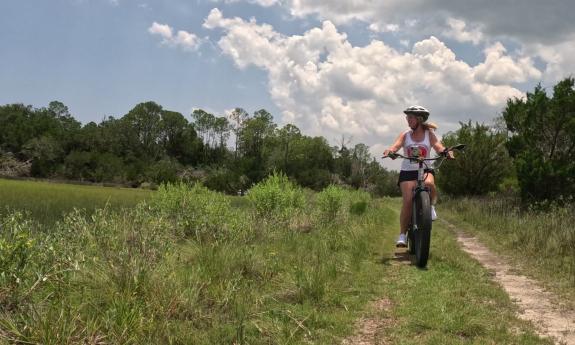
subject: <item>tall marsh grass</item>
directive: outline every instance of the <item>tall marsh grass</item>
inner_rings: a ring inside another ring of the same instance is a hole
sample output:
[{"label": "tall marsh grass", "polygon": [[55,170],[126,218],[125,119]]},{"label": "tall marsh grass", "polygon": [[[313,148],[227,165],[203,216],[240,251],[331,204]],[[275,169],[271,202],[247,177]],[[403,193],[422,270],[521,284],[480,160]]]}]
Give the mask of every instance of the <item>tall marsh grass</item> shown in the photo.
[{"label": "tall marsh grass", "polygon": [[0,179],[0,213],[6,214],[15,211],[28,212],[28,218],[38,221],[43,224],[52,225],[74,209],[83,209],[90,213],[99,208],[109,207],[114,208],[130,208],[152,196],[153,192],[149,190],[79,185],[34,181],[27,181]]},{"label": "tall marsh grass", "polygon": [[544,208],[534,208],[522,209],[517,200],[505,198],[494,198],[470,199],[466,198],[451,200],[442,204],[453,210],[458,216],[475,227],[479,231],[489,236],[515,256],[528,265],[535,266],[552,275],[554,280],[565,288],[573,290],[575,286],[575,219],[574,204],[567,204],[563,206],[554,205]]},{"label": "tall marsh grass", "polygon": [[[275,175],[250,191],[249,202],[230,202],[229,197],[207,190],[204,186],[179,184],[164,186],[147,201],[129,209],[108,207],[92,212],[74,210],[51,226],[42,225],[21,213],[12,213],[1,218],[0,247],[0,339],[5,342],[54,344],[71,343],[98,344],[225,344],[332,343],[349,329],[352,319],[365,301],[348,292],[369,288],[370,272],[362,271],[362,264],[370,255],[369,246],[379,234],[384,218],[368,205],[372,203],[367,194],[332,188],[319,195],[317,200],[307,198],[305,193],[281,176]],[[294,217],[305,223],[305,229],[293,224]],[[337,221],[325,222],[317,218],[319,214]],[[362,211],[352,210],[354,204],[363,204]]]}]

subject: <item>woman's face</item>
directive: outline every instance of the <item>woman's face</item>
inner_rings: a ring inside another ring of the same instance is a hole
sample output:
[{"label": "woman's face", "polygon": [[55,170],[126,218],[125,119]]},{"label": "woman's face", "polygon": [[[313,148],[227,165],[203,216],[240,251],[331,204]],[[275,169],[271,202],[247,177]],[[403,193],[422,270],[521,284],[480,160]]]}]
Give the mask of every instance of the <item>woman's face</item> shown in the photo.
[{"label": "woman's face", "polygon": [[406,119],[409,127],[412,129],[416,129],[418,126],[418,120],[417,116],[413,115],[406,115]]}]

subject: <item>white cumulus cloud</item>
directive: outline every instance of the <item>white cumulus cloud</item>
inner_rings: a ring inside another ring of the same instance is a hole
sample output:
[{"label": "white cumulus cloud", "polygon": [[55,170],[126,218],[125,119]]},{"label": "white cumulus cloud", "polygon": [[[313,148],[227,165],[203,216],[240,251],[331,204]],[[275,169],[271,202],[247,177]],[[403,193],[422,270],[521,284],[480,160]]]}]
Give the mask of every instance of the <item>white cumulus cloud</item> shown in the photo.
[{"label": "white cumulus cloud", "polygon": [[538,69],[534,67],[532,60],[528,57],[524,57],[514,61],[510,56],[505,55],[506,51],[505,47],[499,42],[485,49],[486,60],[474,68],[476,79],[483,82],[498,85],[513,83],[524,82],[530,79],[540,79],[542,74]]},{"label": "white cumulus cloud", "polygon": [[526,53],[538,56],[546,65],[543,77],[543,81],[549,86],[569,76],[575,76],[575,35],[569,39],[560,43],[552,45],[532,44],[527,45],[525,48]]},{"label": "white cumulus cloud", "polygon": [[211,0],[212,2],[217,3],[223,3],[227,4],[241,2],[241,1],[245,1],[252,4],[256,4],[265,7],[269,7],[274,5],[279,4],[279,0]]},{"label": "white cumulus cloud", "polygon": [[299,17],[313,16],[323,20],[328,20],[336,24],[356,22],[364,22],[370,30],[377,32],[391,31],[400,35],[405,40],[423,32],[438,37],[452,38],[460,42],[470,42],[476,45],[481,43],[492,44],[497,41],[510,40],[519,45],[524,52],[529,52],[542,61],[546,65],[541,77],[543,81],[553,82],[571,75],[575,69],[575,60],[573,52],[575,48],[575,25],[572,25],[572,15],[575,11],[575,2],[571,0],[551,0],[547,2],[536,0],[504,0],[487,3],[483,0],[409,0],[387,0],[383,1],[363,0],[346,1],[334,0],[284,0],[280,2],[292,16]]},{"label": "white cumulus cloud", "polygon": [[[347,1],[333,0],[285,0],[281,3],[295,16],[302,17],[312,15],[338,23],[348,22],[354,20],[362,21],[370,24],[375,23],[381,27],[391,23],[398,23],[410,20],[416,20],[427,25],[431,24],[436,25],[435,20],[441,17],[443,22],[447,21],[447,28],[451,27],[456,30],[460,30],[463,22],[475,26],[481,26],[485,34],[492,36],[502,35],[508,37],[514,37],[526,42],[530,41],[539,43],[560,42],[571,34],[575,32],[575,28],[571,23],[571,18],[575,5],[572,0],[551,0],[547,3],[536,0],[526,0],[519,2],[512,0],[503,0],[486,4],[485,0],[469,0],[465,1],[455,0],[388,0],[384,1],[362,0]],[[472,30],[468,31],[470,38],[476,35]],[[458,18],[456,22],[449,18]]]},{"label": "white cumulus cloud", "polygon": [[173,29],[168,25],[155,22],[148,28],[148,32],[153,35],[159,35],[162,39],[162,44],[174,47],[179,47],[185,50],[193,51],[198,49],[202,41],[195,34],[180,30],[175,33]]},{"label": "white cumulus cloud", "polygon": [[452,38],[460,42],[471,42],[476,45],[480,43],[483,39],[483,35],[478,28],[471,29],[467,28],[467,24],[462,20],[457,19],[453,18],[448,18],[447,21],[448,28],[442,33],[447,37]]},{"label": "white cumulus cloud", "polygon": [[[489,121],[500,111],[509,97],[523,97],[523,93],[502,80],[496,72],[486,73],[484,78],[477,77],[477,69],[460,60],[442,41],[433,36],[415,43],[410,52],[402,53],[377,39],[364,46],[354,46],[349,42],[345,33],[339,32],[331,21],[324,21],[322,25],[299,35],[288,36],[275,31],[271,25],[257,23],[255,19],[225,18],[220,10],[214,8],[205,20],[204,27],[223,31],[218,45],[224,54],[229,56],[239,68],[255,66],[267,72],[269,91],[272,99],[281,110],[283,122],[295,124],[307,133],[324,136],[331,140],[347,135],[370,145],[385,143],[389,144],[406,125],[402,109],[413,104],[421,104],[432,110],[432,119],[449,131],[458,128],[458,122],[470,119]],[[511,59],[512,64],[520,66],[521,75],[514,76],[511,81],[536,76],[529,61],[516,61]],[[495,49],[499,60],[508,58],[504,50]],[[484,70],[488,71],[486,58]]]},{"label": "white cumulus cloud", "polygon": [[388,24],[382,25],[378,23],[373,23],[369,25],[369,29],[374,32],[395,32],[399,31],[399,27],[400,28],[398,24]]}]

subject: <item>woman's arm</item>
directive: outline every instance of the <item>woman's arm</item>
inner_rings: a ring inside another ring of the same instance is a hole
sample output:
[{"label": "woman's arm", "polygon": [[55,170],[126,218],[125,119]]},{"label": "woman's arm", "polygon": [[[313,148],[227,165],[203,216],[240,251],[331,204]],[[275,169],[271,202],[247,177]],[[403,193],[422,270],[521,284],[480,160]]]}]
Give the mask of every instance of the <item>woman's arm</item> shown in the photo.
[{"label": "woman's arm", "polygon": [[383,155],[386,156],[390,154],[388,153],[394,153],[398,151],[403,145],[404,140],[406,132],[402,132],[397,138],[394,143],[394,144],[390,146],[387,150],[384,151]]},{"label": "woman's arm", "polygon": [[439,153],[443,152],[445,148],[444,146],[433,131],[430,130],[429,132],[430,142],[431,145],[437,153]]},{"label": "woman's arm", "polygon": [[[445,147],[437,137],[434,132],[430,130],[429,133],[430,139],[430,143],[431,145],[438,154],[440,154],[444,152],[446,148]],[[448,158],[452,159],[454,158],[452,150],[447,153]]]}]

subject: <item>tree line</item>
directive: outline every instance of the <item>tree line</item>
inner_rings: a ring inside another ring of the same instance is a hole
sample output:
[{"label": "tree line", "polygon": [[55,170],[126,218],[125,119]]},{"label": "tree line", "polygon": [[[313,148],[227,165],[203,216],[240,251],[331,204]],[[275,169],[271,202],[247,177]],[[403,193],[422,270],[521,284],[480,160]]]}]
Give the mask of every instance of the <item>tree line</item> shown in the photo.
[{"label": "tree line", "polygon": [[319,190],[333,183],[367,189],[376,195],[396,195],[398,191],[395,186],[397,173],[388,171],[371,157],[367,145],[361,143],[353,145],[343,139],[339,145],[331,146],[325,138],[305,136],[296,125],[288,124],[282,127],[274,123],[272,114],[263,109],[250,113],[238,107],[227,116],[218,116],[200,109],[193,110],[190,122],[180,113],[164,109],[161,105],[151,101],[138,104],[126,114],[119,118],[109,117],[99,123],[91,122],[83,125],[73,117],[66,105],[54,100],[47,107],[35,108],[29,105],[11,104],[0,106],[0,174],[6,175],[64,179],[100,183],[111,183],[138,186],[181,180],[202,182],[211,189],[231,193],[247,189],[274,171],[282,172],[302,186]]},{"label": "tree line", "polygon": [[[181,113],[167,110],[153,102],[140,103],[120,118],[109,117],[98,123],[93,122],[83,125],[73,117],[63,103],[55,101],[43,108],[14,104],[0,105],[0,175],[69,179],[93,182],[107,182],[136,186],[180,180],[201,181],[211,189],[231,193],[247,189],[274,171],[281,172],[302,186],[318,190],[335,183],[366,189],[376,195],[398,195],[397,172],[386,170],[371,157],[367,145],[360,143],[351,146],[343,137],[338,145],[330,146],[326,138],[305,136],[295,125],[278,126],[269,112],[263,109],[250,113],[238,107],[227,116],[217,116],[201,109],[193,110],[190,123]],[[572,200],[575,194],[575,78],[569,77],[555,84],[551,96],[540,84],[523,98],[510,98],[494,124],[462,122],[459,129],[445,135],[442,140],[446,146],[465,143],[468,149],[454,161],[445,163],[438,172],[437,182],[441,191],[453,195],[482,195],[497,193],[518,195],[528,203],[546,200]]]}]

